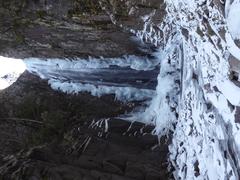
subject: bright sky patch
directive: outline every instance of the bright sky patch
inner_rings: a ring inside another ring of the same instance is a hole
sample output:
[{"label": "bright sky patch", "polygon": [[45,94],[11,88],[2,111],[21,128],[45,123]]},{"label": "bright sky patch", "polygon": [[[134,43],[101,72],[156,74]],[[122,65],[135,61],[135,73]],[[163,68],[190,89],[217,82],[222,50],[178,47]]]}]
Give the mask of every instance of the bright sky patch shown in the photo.
[{"label": "bright sky patch", "polygon": [[22,60],[18,59],[9,58],[0,56],[0,90],[2,90],[8,87],[14,83],[15,82],[16,82],[19,77],[26,69],[25,63]]}]

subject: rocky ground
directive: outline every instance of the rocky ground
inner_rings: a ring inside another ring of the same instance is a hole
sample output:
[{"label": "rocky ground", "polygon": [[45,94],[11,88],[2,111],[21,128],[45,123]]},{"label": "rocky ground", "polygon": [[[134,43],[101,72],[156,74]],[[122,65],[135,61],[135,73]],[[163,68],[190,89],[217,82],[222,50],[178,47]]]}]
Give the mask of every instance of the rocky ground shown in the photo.
[{"label": "rocky ground", "polygon": [[[0,92],[0,179],[7,180],[14,179],[31,180],[44,179],[95,180],[100,179],[105,180],[109,179],[116,180],[152,180],[167,179],[171,177],[167,170],[168,139],[162,138],[160,142],[156,136],[151,135],[152,127],[137,123],[132,124],[115,118],[119,115],[132,110],[140,102],[123,103],[115,100],[113,96],[94,97],[87,93],[83,93],[75,95],[68,95],[54,91],[49,87],[46,81],[26,72],[10,87]],[[117,57],[128,54],[135,55],[147,55],[155,49],[151,44],[145,45],[136,40],[128,29],[133,29],[137,30],[143,27],[142,16],[160,7],[164,7],[163,2],[151,0],[147,1],[127,0],[122,1],[90,0],[31,0],[0,0],[0,55],[19,58],[36,57],[60,58],[65,57],[69,58],[82,57]],[[164,11],[157,11],[161,14],[156,15],[156,22],[163,17]]]}]

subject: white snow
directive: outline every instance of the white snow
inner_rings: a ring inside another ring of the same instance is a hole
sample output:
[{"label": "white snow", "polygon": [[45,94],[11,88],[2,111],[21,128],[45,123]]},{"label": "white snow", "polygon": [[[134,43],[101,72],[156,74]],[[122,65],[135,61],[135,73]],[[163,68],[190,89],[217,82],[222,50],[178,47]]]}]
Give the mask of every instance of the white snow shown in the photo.
[{"label": "white snow", "polygon": [[145,70],[145,71],[153,69],[159,64],[159,62],[157,58],[150,59],[146,57],[140,57],[131,55],[127,56],[127,55],[120,58],[93,58],[89,57],[88,59],[79,59],[81,58],[73,59],[46,59],[32,58],[28,58],[24,60],[27,64],[28,70],[34,70],[34,67],[37,66],[41,65],[46,66],[55,66],[56,69],[83,69],[81,70],[92,68],[90,69],[105,68],[109,68],[110,66],[129,67],[132,69],[139,70]]},{"label": "white snow", "polygon": [[8,87],[14,83],[15,82],[16,82],[20,75],[24,72],[26,68],[25,64],[22,60],[18,59],[9,58],[0,56],[0,90],[2,90]]},{"label": "white snow", "polygon": [[[228,58],[230,53],[239,60],[240,52],[234,41],[240,30],[239,25],[239,9],[238,5],[235,7],[231,6],[232,0],[226,1],[226,16],[229,11],[230,23],[226,24],[226,20],[215,5],[213,0],[173,0],[169,1],[165,1],[167,14],[164,21],[160,24],[154,24],[151,20],[151,16],[145,19],[145,25],[143,30],[136,33],[141,39],[159,45],[161,52],[170,56],[169,63],[161,63],[161,69],[158,83],[157,94],[149,108],[145,112],[145,116],[155,121],[157,135],[163,135],[167,132],[166,127],[173,131],[173,138],[172,143],[169,147],[170,153],[170,161],[175,169],[174,175],[175,179],[199,179],[219,180],[232,179],[237,180],[239,172],[239,151],[240,147],[239,138],[240,136],[239,125],[235,123],[235,108],[231,105],[239,105],[240,95],[240,89],[229,80],[229,69]],[[156,26],[162,31],[163,37],[159,36],[159,33],[152,27]],[[226,32],[226,41],[221,37],[222,32]],[[161,83],[166,84],[163,82],[168,82],[170,86],[164,85],[161,90]],[[176,80],[180,80],[180,87],[177,86]],[[169,78],[166,74],[171,74],[173,79]],[[175,124],[176,128],[173,129],[171,124]],[[183,28],[187,35],[182,33]],[[229,27],[231,35],[227,32]],[[162,73],[162,69],[165,69],[165,73]]]},{"label": "white snow", "polygon": [[219,89],[223,94],[226,98],[228,100],[229,100],[231,104],[236,106],[240,106],[240,88],[235,85],[234,83],[229,80],[224,80],[226,81],[219,82],[217,87],[219,88]]},{"label": "white snow", "polygon": [[227,32],[225,35],[227,46],[227,47],[229,51],[236,59],[240,61],[240,48],[237,46],[232,38],[232,35],[231,37],[230,33]]},{"label": "white snow", "polygon": [[58,80],[51,79],[50,78],[49,83],[53,89],[58,90],[60,90],[66,93],[71,94],[82,92],[90,92],[93,96],[97,96],[99,97],[103,95],[110,94],[114,94],[116,99],[118,100],[125,101],[131,101],[135,100],[139,101],[143,100],[150,99],[155,95],[155,90],[139,89],[131,87],[121,87],[107,86],[99,85],[97,86],[92,84],[72,83],[58,81]]},{"label": "white snow", "polygon": [[238,0],[234,0],[232,4],[230,6],[227,13],[227,20],[226,18],[227,22],[228,28],[234,40],[235,39],[240,39],[240,1]]},{"label": "white snow", "polygon": [[239,40],[240,38],[240,16],[239,18],[240,12],[240,1],[238,0],[226,0],[225,9],[225,13],[228,30],[226,30],[225,38],[226,38],[227,47],[229,51],[234,57],[240,61],[240,49],[236,44],[234,40]]}]

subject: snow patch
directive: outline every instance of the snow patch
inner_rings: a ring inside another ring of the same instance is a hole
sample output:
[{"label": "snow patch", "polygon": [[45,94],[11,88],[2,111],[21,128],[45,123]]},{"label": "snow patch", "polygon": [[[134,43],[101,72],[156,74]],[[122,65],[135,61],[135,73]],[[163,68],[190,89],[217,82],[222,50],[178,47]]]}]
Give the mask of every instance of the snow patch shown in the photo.
[{"label": "snow patch", "polygon": [[223,94],[226,98],[227,99],[229,100],[232,105],[236,106],[240,106],[240,88],[235,85],[234,83],[229,80],[224,80],[226,81],[222,81],[218,83],[218,87],[219,89]]},{"label": "snow patch", "polygon": [[55,69],[82,69],[80,70],[88,69],[109,68],[110,66],[129,67],[132,69],[137,70],[143,70],[145,71],[154,69],[159,63],[159,60],[156,58],[149,59],[148,57],[140,57],[132,55],[128,55],[130,56],[124,56],[121,58],[94,58],[90,57],[87,59],[82,59],[78,58],[74,59],[50,59],[28,58],[24,60],[26,63],[27,67],[29,71],[34,70],[37,65],[37,69],[40,65],[47,66],[55,66]]},{"label": "snow patch", "polygon": [[230,33],[227,32],[225,35],[226,41],[228,48],[229,52],[238,60],[240,61],[240,48],[237,46],[232,38],[232,35],[231,37]]},{"label": "snow patch", "polygon": [[227,16],[227,22],[228,28],[234,40],[235,39],[240,39],[240,20],[239,16],[240,14],[240,1],[236,0],[230,5],[229,10]]},{"label": "snow patch", "polygon": [[154,90],[140,89],[135,88],[131,87],[120,87],[108,86],[98,85],[98,86],[91,84],[89,84],[65,82],[58,81],[58,80],[51,79],[50,78],[49,83],[53,89],[62,91],[69,94],[77,93],[82,92],[89,92],[92,94],[91,95],[100,97],[100,96],[108,94],[114,94],[116,99],[118,100],[125,101],[134,101],[132,100],[140,101],[150,99],[154,96],[155,92]]}]

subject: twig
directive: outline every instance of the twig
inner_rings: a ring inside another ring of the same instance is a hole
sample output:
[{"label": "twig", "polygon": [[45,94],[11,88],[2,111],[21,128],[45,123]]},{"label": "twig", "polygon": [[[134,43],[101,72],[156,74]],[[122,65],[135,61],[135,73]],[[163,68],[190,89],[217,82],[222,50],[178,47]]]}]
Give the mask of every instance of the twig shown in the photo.
[{"label": "twig", "polygon": [[18,118],[0,118],[0,120],[7,120],[20,121],[30,122],[34,123],[43,124],[43,122],[35,120],[30,119]]}]

